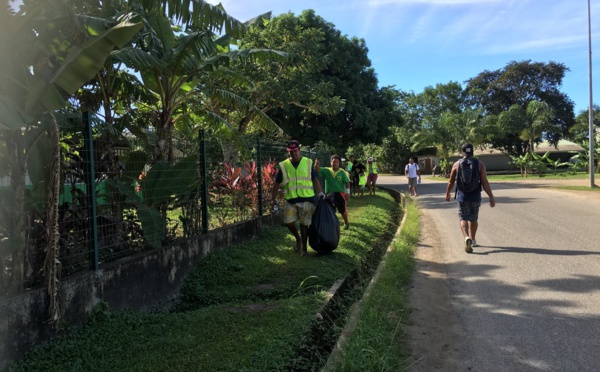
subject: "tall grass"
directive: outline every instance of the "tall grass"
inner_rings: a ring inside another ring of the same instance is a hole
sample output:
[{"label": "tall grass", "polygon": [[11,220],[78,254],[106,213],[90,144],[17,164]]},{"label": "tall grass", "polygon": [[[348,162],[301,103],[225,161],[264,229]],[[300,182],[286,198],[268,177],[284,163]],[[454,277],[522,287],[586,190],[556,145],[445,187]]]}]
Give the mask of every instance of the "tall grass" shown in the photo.
[{"label": "tall grass", "polygon": [[[351,199],[349,207],[351,229],[342,231],[339,247],[333,254],[321,255],[309,250],[309,257],[302,257],[293,251],[294,240],[285,227],[266,230],[256,239],[220,252],[216,252],[203,259],[186,281],[176,312],[157,314],[135,312],[112,312],[105,306],[100,307],[90,322],[65,336],[35,348],[26,358],[10,367],[11,371],[278,371],[285,370],[307,371],[317,369],[322,365],[328,351],[326,347],[315,350],[311,343],[322,334],[331,339],[331,345],[335,342],[341,325],[333,322],[333,327],[314,335],[325,322],[317,317],[324,303],[325,293],[336,280],[345,277],[363,264],[377,245],[389,246],[391,239],[389,232],[397,229],[398,206],[388,194],[378,193],[377,195]],[[306,350],[325,354],[310,359],[306,358]],[[339,309],[342,317],[344,309]]]},{"label": "tall grass", "polygon": [[408,359],[408,353],[405,343],[405,328],[408,322],[409,310],[407,293],[413,269],[413,255],[420,229],[418,208],[414,202],[409,201],[406,208],[406,214],[402,229],[386,255],[369,291],[362,300],[356,323],[349,333],[335,361],[331,361],[325,371],[401,371],[405,369]]}]

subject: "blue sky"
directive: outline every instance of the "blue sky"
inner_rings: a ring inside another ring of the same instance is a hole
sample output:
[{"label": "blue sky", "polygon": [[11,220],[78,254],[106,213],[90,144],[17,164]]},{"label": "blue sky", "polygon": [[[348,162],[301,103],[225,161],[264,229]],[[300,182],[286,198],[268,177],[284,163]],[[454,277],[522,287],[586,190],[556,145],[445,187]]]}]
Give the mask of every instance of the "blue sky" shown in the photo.
[{"label": "blue sky", "polygon": [[[562,90],[575,102],[575,114],[589,107],[589,92],[587,0],[334,0],[221,0],[225,10],[235,18],[244,21],[271,10],[274,16],[288,12],[298,15],[305,9],[312,9],[346,35],[365,39],[371,60],[378,77],[380,86],[393,85],[405,91],[422,92],[425,87],[452,81],[461,83],[485,70],[501,69],[510,61],[531,60],[537,62],[561,62],[570,69],[563,81]],[[597,0],[591,0],[592,34],[592,52],[600,48],[600,5]],[[594,102],[600,103],[600,57],[592,53],[593,85]],[[213,5],[220,1],[208,0]]]}]

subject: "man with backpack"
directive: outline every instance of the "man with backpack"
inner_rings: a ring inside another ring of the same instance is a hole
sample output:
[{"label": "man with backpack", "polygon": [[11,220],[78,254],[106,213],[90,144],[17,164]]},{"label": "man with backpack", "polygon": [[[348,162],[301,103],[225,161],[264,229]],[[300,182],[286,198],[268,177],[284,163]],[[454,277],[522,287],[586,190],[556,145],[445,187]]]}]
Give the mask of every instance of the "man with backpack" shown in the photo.
[{"label": "man with backpack", "polygon": [[473,157],[473,145],[469,143],[465,143],[462,147],[462,152],[463,158],[454,163],[451,172],[449,181],[446,192],[446,200],[450,202],[451,192],[456,181],[457,185],[455,193],[455,198],[459,205],[459,213],[461,230],[465,241],[465,252],[469,253],[473,252],[472,248],[477,246],[475,238],[478,227],[478,214],[481,203],[481,190],[483,189],[489,197],[489,206],[495,207],[495,200],[490,187],[487,177],[486,169],[483,163]]}]

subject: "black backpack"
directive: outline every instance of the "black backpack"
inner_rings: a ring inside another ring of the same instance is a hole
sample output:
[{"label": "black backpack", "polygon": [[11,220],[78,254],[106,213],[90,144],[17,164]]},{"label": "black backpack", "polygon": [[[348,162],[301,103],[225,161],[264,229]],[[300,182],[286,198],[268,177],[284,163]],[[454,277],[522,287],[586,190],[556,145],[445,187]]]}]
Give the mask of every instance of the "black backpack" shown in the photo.
[{"label": "black backpack", "polygon": [[478,162],[476,159],[468,158],[463,158],[460,162],[458,166],[457,181],[457,189],[464,193],[470,193],[480,189],[480,175],[479,171]]}]

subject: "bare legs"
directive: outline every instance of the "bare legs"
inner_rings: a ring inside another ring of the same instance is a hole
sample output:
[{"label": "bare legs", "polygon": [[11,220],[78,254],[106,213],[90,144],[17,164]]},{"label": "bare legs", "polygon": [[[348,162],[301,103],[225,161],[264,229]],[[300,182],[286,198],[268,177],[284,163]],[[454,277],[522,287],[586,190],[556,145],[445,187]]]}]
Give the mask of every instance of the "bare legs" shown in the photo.
[{"label": "bare legs", "polygon": [[307,226],[301,225],[301,229],[300,233],[299,233],[295,222],[286,224],[290,232],[292,233],[296,240],[295,250],[300,251],[303,256],[307,255],[308,228]]},{"label": "bare legs", "polygon": [[375,195],[375,191],[376,189],[375,184],[376,186],[376,181],[374,180],[367,180],[367,186],[366,184],[368,191],[369,189],[369,195]]},{"label": "bare legs", "polygon": [[470,237],[471,239],[475,240],[475,236],[478,228],[478,222],[476,221],[469,221],[461,220],[460,223],[462,233],[464,238]]}]

